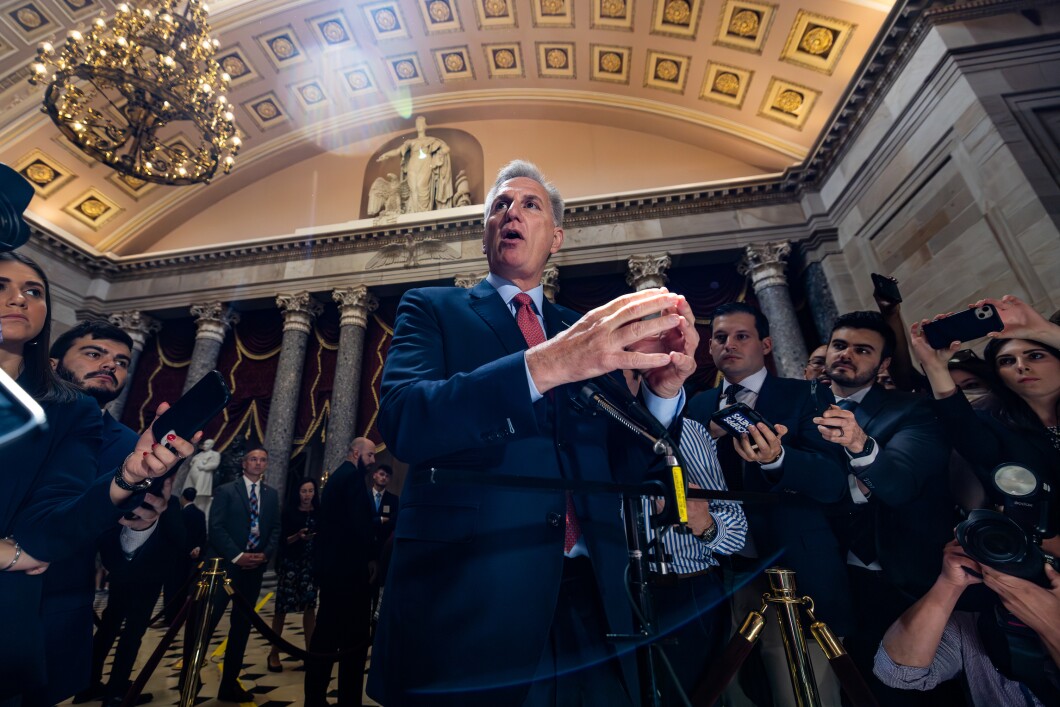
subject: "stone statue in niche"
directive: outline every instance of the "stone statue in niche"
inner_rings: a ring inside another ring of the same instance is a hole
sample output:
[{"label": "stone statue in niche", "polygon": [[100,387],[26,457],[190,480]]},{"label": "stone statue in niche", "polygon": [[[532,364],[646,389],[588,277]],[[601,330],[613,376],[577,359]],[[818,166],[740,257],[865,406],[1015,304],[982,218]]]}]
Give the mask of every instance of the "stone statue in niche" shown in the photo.
[{"label": "stone statue in niche", "polygon": [[464,170],[460,170],[455,179],[455,192],[452,205],[455,207],[468,206],[472,203],[468,178]]},{"label": "stone statue in niche", "polygon": [[[417,137],[407,139],[398,147],[379,156],[376,161],[382,162],[398,156],[401,161],[399,181],[401,205],[400,213],[415,213],[453,207],[454,184],[449,147],[442,139],[426,136],[426,119],[420,115],[416,119]],[[373,185],[372,192],[384,180],[388,190],[393,188],[390,182],[379,177]],[[369,213],[373,213],[371,206],[370,200]]]},{"label": "stone statue in niche", "polygon": [[388,173],[386,178],[377,178],[369,191],[369,200],[367,212],[370,215],[376,215],[375,224],[394,223],[398,215],[402,213],[402,201],[408,198],[408,187],[393,173]]}]

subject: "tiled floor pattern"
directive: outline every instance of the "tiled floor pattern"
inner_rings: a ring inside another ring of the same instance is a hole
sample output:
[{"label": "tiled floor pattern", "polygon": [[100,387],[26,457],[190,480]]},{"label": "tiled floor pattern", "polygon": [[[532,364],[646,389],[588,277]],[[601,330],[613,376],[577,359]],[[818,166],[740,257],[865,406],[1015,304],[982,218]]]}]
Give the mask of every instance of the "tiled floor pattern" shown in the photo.
[{"label": "tiled floor pattern", "polygon": [[[240,681],[244,688],[255,696],[253,704],[262,707],[283,707],[303,704],[303,684],[305,672],[302,661],[280,654],[284,669],[283,673],[271,673],[266,668],[266,661],[270,648],[264,638],[252,630],[242,668]],[[145,688],[144,693],[151,693],[155,699],[149,704],[163,706],[178,705],[179,695],[176,689],[182,653],[183,630],[171,645]],[[223,642],[228,633],[229,620],[227,611],[215,633],[210,648],[208,665],[201,671],[203,686],[194,705],[231,707],[235,703],[217,701],[215,697],[223,666]],[[165,627],[150,628],[143,641],[133,676],[136,676],[165,633]],[[289,614],[285,620],[284,637],[295,645],[305,646],[301,614]],[[260,614],[270,626],[273,616],[273,596],[270,588],[265,588],[258,603]],[[101,592],[96,597],[96,612],[101,612],[106,605],[106,592]],[[329,696],[334,703],[337,667],[334,671]],[[365,696],[362,702],[366,705],[377,705]],[[107,664],[107,672],[113,656],[113,650]],[[91,702],[88,707],[95,707],[99,702]]]}]

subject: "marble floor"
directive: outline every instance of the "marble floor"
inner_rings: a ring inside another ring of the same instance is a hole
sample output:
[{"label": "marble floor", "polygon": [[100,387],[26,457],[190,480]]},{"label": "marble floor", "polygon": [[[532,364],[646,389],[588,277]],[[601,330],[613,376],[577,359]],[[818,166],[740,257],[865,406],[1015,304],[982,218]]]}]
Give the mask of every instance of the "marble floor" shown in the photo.
[{"label": "marble floor", "polygon": [[[302,661],[281,654],[283,673],[269,672],[266,667],[266,659],[270,649],[268,643],[256,631],[252,631],[244,660],[240,681],[244,689],[254,695],[254,702],[243,704],[264,707],[281,707],[303,704],[303,683],[305,674]],[[143,692],[153,694],[152,705],[168,706],[179,704],[179,694],[176,689],[181,662],[183,631],[166,652]],[[211,642],[207,666],[201,671],[203,686],[194,704],[198,705],[231,707],[234,703],[217,701],[215,697],[223,668],[224,640],[228,631],[228,612],[226,612]],[[152,627],[145,635],[134,671],[134,679],[165,634],[165,627]],[[301,614],[286,616],[284,637],[295,645],[304,646],[304,635]],[[273,616],[274,596],[272,588],[264,588],[257,606],[259,614],[271,625]],[[100,613],[106,604],[106,592],[100,592],[96,598],[96,611]],[[336,669],[333,674],[329,696],[333,703],[336,698]],[[377,705],[374,701],[364,696],[363,705]],[[108,669],[113,656],[113,650],[107,662]],[[90,701],[89,706],[100,704]],[[69,700],[62,705],[72,704]]]}]

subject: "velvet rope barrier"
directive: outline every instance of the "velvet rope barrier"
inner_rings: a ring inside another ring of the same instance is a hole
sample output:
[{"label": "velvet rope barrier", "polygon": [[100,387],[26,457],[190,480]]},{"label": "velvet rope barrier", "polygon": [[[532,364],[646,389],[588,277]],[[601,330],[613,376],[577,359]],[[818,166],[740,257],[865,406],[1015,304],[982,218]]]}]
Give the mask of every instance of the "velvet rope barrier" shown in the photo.
[{"label": "velvet rope barrier", "polygon": [[839,681],[841,689],[847,696],[854,707],[877,707],[878,703],[867,684],[840,641],[826,624],[815,617],[812,606],[805,610],[811,621],[810,631],[828,659],[831,668]]},{"label": "velvet rope barrier", "polygon": [[694,707],[710,707],[715,704],[747,658],[765,625],[763,613],[751,611],[743,625],[732,637],[726,647],[721,659],[715,663],[708,674],[696,687],[690,701]]},{"label": "velvet rope barrier", "polygon": [[275,633],[258,614],[250,603],[231,585],[225,584],[224,589],[232,599],[233,606],[238,608],[248,619],[254,628],[271,644],[285,653],[302,660],[338,661],[363,649],[369,645],[370,639],[361,642],[347,650],[331,653],[317,653],[302,649],[287,641],[281,636]]}]

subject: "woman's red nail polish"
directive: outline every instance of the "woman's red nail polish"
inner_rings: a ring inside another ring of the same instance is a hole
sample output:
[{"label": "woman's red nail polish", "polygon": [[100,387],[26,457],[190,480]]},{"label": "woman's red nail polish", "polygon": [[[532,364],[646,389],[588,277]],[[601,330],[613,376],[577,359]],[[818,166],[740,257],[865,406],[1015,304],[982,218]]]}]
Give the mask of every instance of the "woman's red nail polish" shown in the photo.
[{"label": "woman's red nail polish", "polygon": [[152,443],[151,448],[152,450],[158,446],[158,444],[156,443]]},{"label": "woman's red nail polish", "polygon": [[148,451],[144,451],[143,454],[144,457],[146,457],[150,454],[149,453]]},{"label": "woman's red nail polish", "polygon": [[176,438],[175,434],[168,434],[167,436],[167,440],[170,441],[176,440],[174,439]]}]

